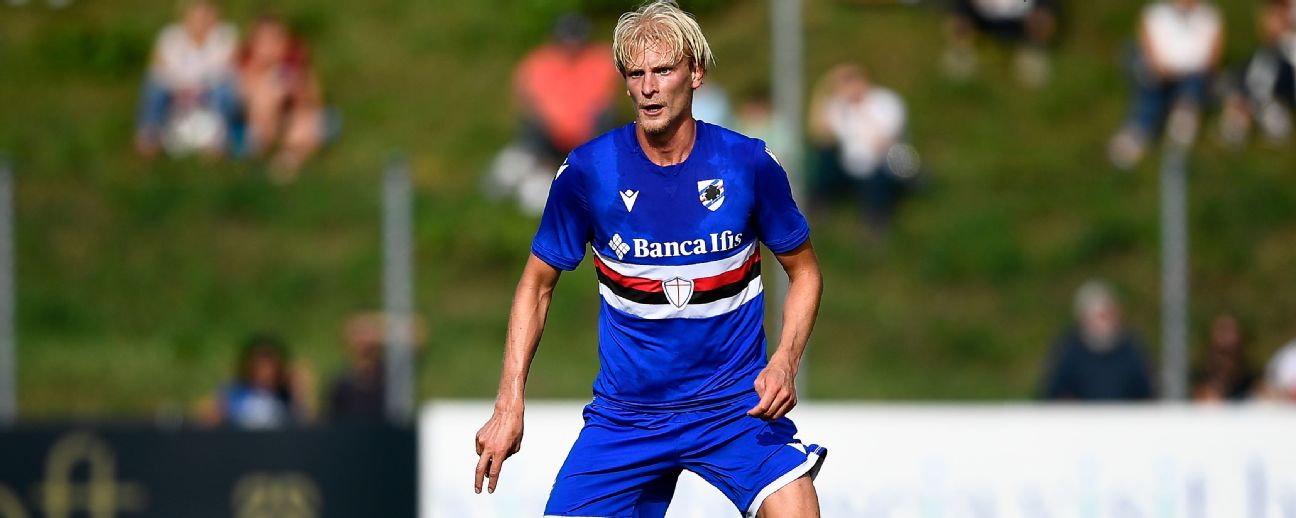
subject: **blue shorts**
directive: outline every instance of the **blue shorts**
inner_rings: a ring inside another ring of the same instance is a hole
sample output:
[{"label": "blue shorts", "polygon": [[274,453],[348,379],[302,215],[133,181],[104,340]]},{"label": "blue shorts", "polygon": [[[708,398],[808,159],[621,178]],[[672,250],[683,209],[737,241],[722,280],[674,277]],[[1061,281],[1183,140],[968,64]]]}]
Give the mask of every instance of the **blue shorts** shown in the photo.
[{"label": "blue shorts", "polygon": [[754,391],[750,396],[707,410],[655,413],[637,412],[598,398],[584,408],[584,425],[558,475],[544,512],[547,517],[664,518],[680,473],[686,468],[723,492],[743,516],[753,517],[766,497],[804,474],[817,475],[827,450],[817,445],[805,445],[795,438],[796,426],[786,417],[770,422],[745,415],[759,401]]}]

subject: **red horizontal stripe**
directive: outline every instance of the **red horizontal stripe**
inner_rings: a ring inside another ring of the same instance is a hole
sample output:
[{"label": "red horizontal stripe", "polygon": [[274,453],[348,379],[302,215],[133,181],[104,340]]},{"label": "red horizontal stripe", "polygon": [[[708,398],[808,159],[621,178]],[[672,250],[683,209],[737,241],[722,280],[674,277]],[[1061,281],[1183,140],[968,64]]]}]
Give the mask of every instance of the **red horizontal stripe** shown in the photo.
[{"label": "red horizontal stripe", "polygon": [[722,287],[742,280],[756,263],[760,261],[760,254],[759,250],[755,250],[750,258],[737,268],[714,276],[697,279],[694,280],[694,292],[703,292]]},{"label": "red horizontal stripe", "polygon": [[649,292],[663,292],[662,281],[636,277],[624,276],[612,269],[602,262],[598,255],[593,256],[596,266],[602,273],[615,282],[623,286],[640,291]]}]

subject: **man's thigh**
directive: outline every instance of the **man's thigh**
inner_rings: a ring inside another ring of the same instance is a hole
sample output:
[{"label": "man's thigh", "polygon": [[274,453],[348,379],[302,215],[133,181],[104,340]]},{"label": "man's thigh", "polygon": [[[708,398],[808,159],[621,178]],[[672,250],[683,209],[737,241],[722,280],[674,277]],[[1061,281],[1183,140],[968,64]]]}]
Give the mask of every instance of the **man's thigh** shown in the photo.
[{"label": "man's thigh", "polygon": [[816,475],[827,452],[826,448],[813,444],[805,444],[798,439],[795,425],[786,417],[771,422],[748,416],[744,412],[758,401],[754,399],[740,401],[731,408],[702,413],[688,421],[682,442],[686,447],[682,457],[684,468],[692,471],[722,492],[745,517],[753,518],[765,499],[807,474],[812,478]]},{"label": "man's thigh", "polygon": [[585,424],[557,476],[545,510],[545,516],[630,518],[662,518],[670,501],[681,469],[676,459],[673,428],[669,426],[669,415],[637,415],[599,407],[597,403],[592,403],[585,410]]},{"label": "man's thigh", "polygon": [[775,492],[764,500],[757,514],[757,518],[820,518],[820,510],[817,494],[810,475],[806,474]]}]

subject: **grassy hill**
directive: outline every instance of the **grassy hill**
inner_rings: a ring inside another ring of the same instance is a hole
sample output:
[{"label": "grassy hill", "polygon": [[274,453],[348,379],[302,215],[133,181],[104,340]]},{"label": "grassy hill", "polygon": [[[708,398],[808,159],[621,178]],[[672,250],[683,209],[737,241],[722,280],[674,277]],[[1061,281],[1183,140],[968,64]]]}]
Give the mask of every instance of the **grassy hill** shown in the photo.
[{"label": "grassy hill", "polygon": [[[379,175],[386,157],[398,150],[410,155],[417,179],[417,301],[432,333],[418,366],[420,398],[493,396],[509,301],[536,222],[509,207],[488,203],[477,194],[479,172],[513,132],[507,83],[515,61],[545,37],[553,14],[582,4],[598,14],[596,34],[607,35],[621,3],[612,1],[280,2],[277,7],[311,39],[328,97],[346,119],[342,137],[288,187],[271,185],[261,163],[143,162],[129,151],[135,102],[152,37],[172,16],[172,1],[114,0],[50,10],[42,3],[0,7],[0,146],[13,160],[18,180],[18,319],[21,405],[25,416],[148,416],[159,409],[184,407],[229,376],[236,343],[255,330],[274,330],[325,378],[344,360],[338,331],[346,314],[381,304]],[[1050,88],[1022,91],[1012,77],[1010,52],[987,44],[978,77],[967,83],[948,82],[939,72],[941,11],[934,7],[858,7],[848,2],[807,0],[807,79],[844,60],[867,65],[877,81],[907,96],[914,138],[933,174],[928,188],[906,206],[887,246],[862,241],[853,212],[847,206],[816,216],[813,229],[829,285],[808,361],[810,398],[983,400],[1030,398],[1049,342],[1067,320],[1073,288],[1092,275],[1112,279],[1125,297],[1130,322],[1155,346],[1159,334],[1157,179],[1154,164],[1128,174],[1114,173],[1102,158],[1106,139],[1123,117],[1129,94],[1114,60],[1133,27],[1138,3],[1119,0],[1071,2]],[[1227,308],[1239,312],[1252,332],[1257,360],[1296,334],[1292,265],[1296,265],[1296,158],[1291,149],[1225,149],[1208,133],[1191,159],[1193,337],[1199,348],[1209,315]],[[598,296],[588,264],[561,284],[530,385],[532,397],[584,397],[597,367],[593,328]],[[695,3],[720,61],[711,80],[739,93],[769,78],[766,1]],[[1253,45],[1251,5],[1228,1],[1230,62],[1240,62]],[[226,3],[229,17],[246,25],[260,3],[243,0]]]}]

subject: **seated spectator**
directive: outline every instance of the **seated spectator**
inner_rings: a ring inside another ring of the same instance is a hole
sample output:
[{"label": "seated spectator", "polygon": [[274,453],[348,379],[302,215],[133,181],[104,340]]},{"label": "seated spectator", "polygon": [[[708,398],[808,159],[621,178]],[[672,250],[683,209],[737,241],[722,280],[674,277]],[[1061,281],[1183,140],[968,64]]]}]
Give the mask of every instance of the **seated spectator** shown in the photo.
[{"label": "seated spectator", "polygon": [[1075,309],[1078,326],[1064,331],[1055,344],[1043,383],[1043,397],[1049,401],[1132,401],[1152,399],[1152,386],[1140,341],[1123,326],[1119,304],[1110,288],[1102,281],[1089,281],[1078,290],[1075,299]]},{"label": "seated spectator", "polygon": [[1256,390],[1258,377],[1247,360],[1244,336],[1241,326],[1236,317],[1228,313],[1215,316],[1210,331],[1210,341],[1206,350],[1204,364],[1195,375],[1194,399],[1201,402],[1240,401],[1251,398]]},{"label": "seated spectator", "polygon": [[907,119],[904,101],[893,91],[872,84],[863,68],[853,65],[841,65],[831,70],[818,86],[810,107],[810,131],[815,150],[816,163],[811,182],[816,203],[821,204],[845,188],[857,192],[868,226],[876,235],[884,235],[888,232],[904,187],[903,182],[917,174],[917,165],[911,148],[904,143]]},{"label": "seated spectator", "polygon": [[1109,145],[1109,157],[1113,165],[1120,169],[1130,169],[1140,162],[1151,140],[1159,135],[1164,124],[1170,142],[1180,147],[1188,148],[1195,139],[1201,109],[1207,100],[1208,86],[1222,54],[1224,35],[1223,19],[1214,6],[1202,0],[1161,0],[1144,7],[1139,28],[1139,43],[1130,64],[1135,90],[1134,108],[1128,120]]},{"label": "seated spectator", "polygon": [[[386,417],[385,399],[384,354],[387,321],[383,313],[363,313],[351,317],[345,325],[344,338],[350,357],[350,365],[332,380],[328,393],[328,417],[332,422],[365,423],[382,422]],[[424,322],[416,317],[413,323],[414,354],[424,342],[426,328]]]},{"label": "seated spectator", "polygon": [[237,31],[232,25],[221,22],[218,9],[211,1],[191,0],[182,4],[181,21],[165,27],[156,39],[141,95],[135,139],[137,151],[146,158],[154,157],[163,146],[172,154],[185,154],[195,150],[218,156],[223,150],[228,125],[238,111],[237,95],[233,80],[232,60],[237,44]]},{"label": "seated spectator", "polygon": [[554,172],[571,150],[613,125],[612,105],[619,89],[619,78],[614,68],[610,44],[590,42],[590,21],[575,13],[561,16],[555,26],[551,41],[530,52],[517,67],[513,80],[515,103],[520,113],[521,129],[517,140],[498,154],[486,178],[487,193],[495,197],[517,197],[520,207],[528,213],[539,214],[543,207]]},{"label": "seated spectator", "polygon": [[1017,46],[1016,68],[1019,81],[1024,85],[1034,88],[1042,86],[1048,81],[1050,64],[1045,50],[1056,35],[1058,11],[1052,0],[953,0],[953,12],[946,26],[948,44],[943,61],[947,72],[954,77],[962,78],[973,74],[976,64],[975,35],[979,32],[985,35]]},{"label": "seated spectator", "polygon": [[1276,352],[1267,367],[1265,392],[1267,397],[1273,400],[1292,403],[1296,403],[1296,340],[1292,340]]},{"label": "seated spectator", "polygon": [[618,77],[614,68],[610,44],[590,41],[590,21],[575,13],[562,16],[557,22],[550,42],[530,52],[519,65],[514,75],[514,89],[524,128],[522,137],[525,145],[557,166],[571,150],[594,137],[598,131],[611,125],[610,110],[618,89]]},{"label": "seated spectator", "polygon": [[277,428],[307,422],[313,417],[313,379],[308,368],[291,366],[287,349],[279,339],[271,335],[257,334],[244,344],[239,356],[234,380],[199,404],[199,421],[209,425],[225,425],[249,429]]},{"label": "seated spectator", "polygon": [[328,419],[337,422],[382,422],[386,417],[383,354],[384,320],[381,314],[362,314],[349,319],[345,327],[344,336],[350,359],[350,366],[332,380],[328,393]]},{"label": "seated spectator", "polygon": [[692,107],[693,117],[698,120],[726,127],[733,127],[733,116],[731,104],[727,90],[721,85],[714,82],[708,82],[701,88],[695,90]]},{"label": "seated spectator", "polygon": [[738,102],[734,116],[734,124],[733,129],[744,135],[765,141],[772,151],[778,156],[787,148],[787,131],[777,126],[777,121],[774,117],[772,102],[767,88],[756,88],[745,93]]},{"label": "seated spectator", "polygon": [[243,151],[252,155],[269,154],[278,146],[274,159],[273,179],[282,182],[294,180],[301,166],[324,142],[330,131],[330,122],[323,105],[321,87],[311,63],[308,48],[302,40],[294,36],[283,21],[266,15],[256,22],[238,57],[239,88],[245,112],[246,126],[242,143]]},{"label": "seated spectator", "polygon": [[1254,120],[1268,140],[1275,143],[1285,141],[1292,133],[1292,111],[1296,104],[1296,5],[1293,0],[1265,0],[1259,14],[1261,45],[1232,84],[1226,97],[1220,130],[1222,138],[1227,142],[1237,144],[1245,140]]}]

